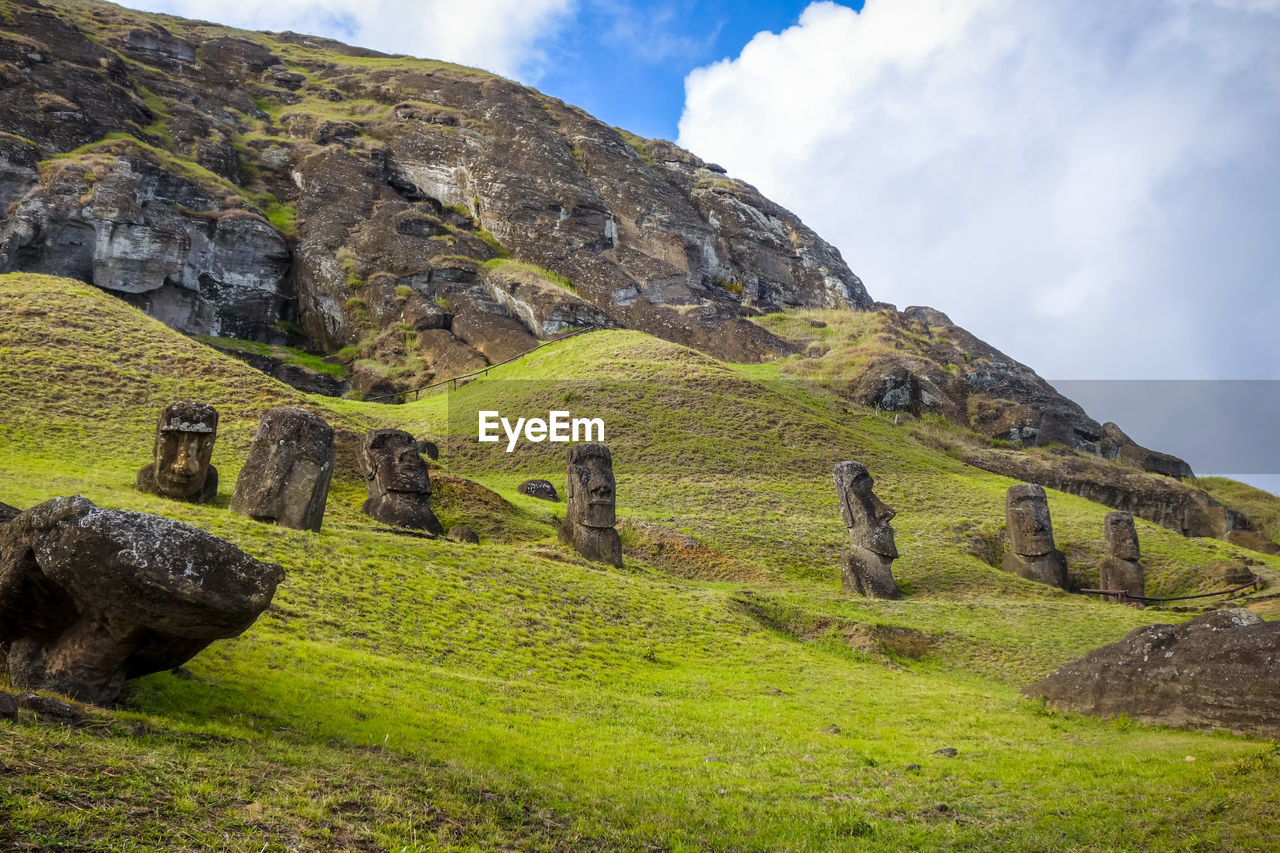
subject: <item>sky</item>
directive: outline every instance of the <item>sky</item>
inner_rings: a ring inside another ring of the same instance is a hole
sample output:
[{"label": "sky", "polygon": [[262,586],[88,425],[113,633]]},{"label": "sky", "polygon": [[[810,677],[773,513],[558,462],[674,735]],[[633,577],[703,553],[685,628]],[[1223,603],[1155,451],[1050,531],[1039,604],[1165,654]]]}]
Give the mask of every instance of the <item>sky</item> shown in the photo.
[{"label": "sky", "polygon": [[[838,249],[874,298],[899,305],[929,305],[1051,380],[1280,380],[1280,86],[1280,0],[867,0],[863,3],[708,0],[473,0],[467,3],[424,0],[131,0],[126,5],[252,28],[310,32],[378,49],[477,65],[526,83],[637,134],[673,139],[792,210]],[[1157,447],[1160,436],[1133,435]]]}]

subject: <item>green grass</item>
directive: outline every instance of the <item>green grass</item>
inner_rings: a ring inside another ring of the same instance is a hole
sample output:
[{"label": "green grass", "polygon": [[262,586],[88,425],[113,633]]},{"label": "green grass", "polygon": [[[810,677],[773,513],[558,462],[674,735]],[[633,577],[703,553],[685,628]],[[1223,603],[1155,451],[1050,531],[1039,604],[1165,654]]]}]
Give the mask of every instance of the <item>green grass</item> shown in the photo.
[{"label": "green grass", "polygon": [[523,275],[545,283],[557,286],[571,292],[576,292],[576,288],[570,280],[562,275],[530,263],[504,258],[491,259],[483,264],[483,269],[499,275],[506,274],[517,276]]},{"label": "green grass", "polygon": [[242,188],[192,161],[178,156],[167,150],[142,141],[126,133],[109,133],[100,140],[62,154],[57,154],[43,163],[70,164],[101,161],[105,157],[128,156],[140,157],[194,184],[207,192],[216,200],[229,201],[237,198],[254,206],[259,201]]},{"label": "green grass", "polygon": [[1243,512],[1252,520],[1262,525],[1267,535],[1273,539],[1280,536],[1280,499],[1266,491],[1223,477],[1202,477],[1195,480],[1195,485],[1203,489],[1220,502]]},{"label": "green grass", "polygon": [[[1268,741],[1074,717],[1017,698],[1021,685],[1139,625],[1188,617],[1103,604],[1019,580],[967,554],[970,537],[998,534],[1008,480],[968,468],[923,440],[921,430],[850,406],[818,384],[764,378],[637,332],[594,332],[549,345],[452,392],[398,407],[304,396],[78,282],[21,274],[0,277],[0,500],[25,507],[59,494],[82,493],[101,505],[159,513],[212,531],[288,572],[271,609],[241,638],[214,644],[188,664],[192,679],[162,673],[132,682],[121,705],[80,730],[0,723],[0,848],[293,850],[297,849],[1032,850],[1271,849],[1277,827],[1277,749]],[[516,483],[536,476],[564,486],[563,447],[527,444],[511,455],[474,441],[475,411],[483,407],[529,416],[557,408],[605,418],[614,458],[627,563],[621,571],[586,563],[554,540],[565,507],[515,495]],[[323,531],[314,535],[264,526],[230,513],[226,505],[261,412],[288,403],[318,412],[343,433]],[[372,426],[399,426],[441,445],[435,472],[442,521],[476,527],[481,546],[394,536],[360,514],[364,491],[351,451],[353,436]],[[902,601],[863,601],[840,592],[837,566],[846,538],[830,483],[831,464],[846,457],[866,462],[896,517]],[[133,473],[147,461],[157,409],[178,398],[212,401],[222,414],[214,457],[223,485],[212,506],[188,506],[133,491]],[[1196,566],[1252,554],[1218,541],[1190,540],[1139,521],[1145,562],[1162,591],[1196,584]],[[1077,573],[1095,571],[1106,507],[1051,491],[1056,535]],[[658,553],[653,528],[696,536],[697,553]],[[1262,575],[1274,585],[1280,560],[1260,557]],[[1242,601],[1265,609],[1268,591]]]},{"label": "green grass", "polygon": [[273,357],[286,364],[302,367],[315,372],[325,373],[338,379],[344,379],[348,370],[341,365],[328,362],[322,357],[287,346],[266,344],[262,342],[216,336],[194,335],[195,339],[219,349]]}]

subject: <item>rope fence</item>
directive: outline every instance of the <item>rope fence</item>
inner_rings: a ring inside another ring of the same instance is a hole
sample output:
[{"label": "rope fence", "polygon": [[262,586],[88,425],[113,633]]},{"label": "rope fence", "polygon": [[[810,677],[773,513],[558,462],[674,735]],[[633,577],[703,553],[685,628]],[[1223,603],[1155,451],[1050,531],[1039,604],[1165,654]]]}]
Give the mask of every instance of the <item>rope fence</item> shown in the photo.
[{"label": "rope fence", "polygon": [[1255,574],[1252,581],[1228,590],[1183,596],[1169,597],[1150,597],[1133,595],[1124,590],[1082,589],[1077,591],[1082,594],[1096,594],[1104,596],[1114,596],[1117,603],[1125,603],[1133,601],[1159,603],[1195,599],[1218,596],[1230,595],[1249,588],[1256,590],[1263,584],[1263,578],[1259,575]]}]

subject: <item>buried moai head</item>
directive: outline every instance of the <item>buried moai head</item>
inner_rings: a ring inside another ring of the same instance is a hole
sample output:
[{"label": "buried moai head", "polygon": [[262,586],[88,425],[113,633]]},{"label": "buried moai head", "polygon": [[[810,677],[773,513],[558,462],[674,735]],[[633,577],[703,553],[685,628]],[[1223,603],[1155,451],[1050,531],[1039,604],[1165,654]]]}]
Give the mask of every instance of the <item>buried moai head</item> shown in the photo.
[{"label": "buried moai head", "polygon": [[1006,527],[1010,548],[1013,553],[1030,556],[1049,554],[1055,550],[1052,526],[1046,493],[1040,485],[1019,484],[1009,488],[1006,497]]},{"label": "buried moai head", "polygon": [[140,469],[135,486],[140,490],[176,499],[200,503],[210,501],[217,493],[217,471],[210,463],[217,431],[218,413],[211,405],[186,401],[172,404],[161,411],[156,428],[152,463]]},{"label": "buried moai head", "polygon": [[1040,485],[1019,484],[1009,488],[1006,497],[1006,531],[1009,547],[1002,560],[1002,567],[1026,579],[1065,589],[1069,580],[1065,556],[1055,548],[1051,521],[1046,493]]},{"label": "buried moai head", "polygon": [[1111,512],[1105,518],[1105,539],[1109,556],[1115,557],[1123,560],[1137,560],[1141,557],[1139,545],[1133,517],[1130,513],[1120,512]]},{"label": "buried moai head", "polygon": [[621,567],[622,563],[621,539],[614,527],[616,520],[616,488],[610,451],[601,444],[572,444],[567,452],[567,511],[565,520],[560,529],[560,540],[570,544],[582,555],[588,559]]},{"label": "buried moai head", "polygon": [[858,462],[844,461],[835,466],[833,474],[843,520],[850,533],[851,544],[892,559],[898,557],[893,530],[889,523],[896,515],[895,511],[882,502],[873,492],[874,481],[865,466]]},{"label": "buried moai head", "polygon": [[234,546],[204,531],[159,516],[100,508],[79,496],[56,498],[26,511],[0,527],[0,641],[12,684],[21,689],[58,691],[89,702],[108,703],[115,699],[126,679],[180,666],[215,639],[233,637],[247,629],[268,606],[284,573],[278,565],[260,563]]},{"label": "buried moai head", "polygon": [[610,451],[603,444],[572,444],[568,452],[567,516],[569,521],[586,527],[601,528],[612,528],[616,522],[616,487]]},{"label": "buried moai head", "polygon": [[324,420],[317,416],[295,407],[279,407],[269,411],[263,416],[236,484],[230,507],[233,511],[260,521],[296,529],[318,531],[321,525],[334,464],[334,431]]},{"label": "buried moai head", "polygon": [[430,507],[431,486],[427,464],[419,452],[416,440],[408,432],[392,429],[370,430],[359,444],[358,460],[365,479],[369,497],[363,505],[363,511],[372,518],[385,524],[441,534],[443,530]]}]

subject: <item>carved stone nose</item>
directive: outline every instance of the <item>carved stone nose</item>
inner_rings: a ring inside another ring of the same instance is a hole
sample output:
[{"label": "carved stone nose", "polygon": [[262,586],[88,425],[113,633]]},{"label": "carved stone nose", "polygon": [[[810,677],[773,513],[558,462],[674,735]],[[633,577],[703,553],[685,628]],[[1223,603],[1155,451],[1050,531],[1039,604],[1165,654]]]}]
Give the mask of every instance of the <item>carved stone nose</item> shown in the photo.
[{"label": "carved stone nose", "polygon": [[199,461],[194,453],[193,454],[185,444],[179,448],[177,456],[173,465],[174,470],[193,474],[198,472],[199,468]]},{"label": "carved stone nose", "polygon": [[876,520],[882,523],[887,523],[896,516],[897,512],[885,504],[877,498],[875,501],[876,506],[875,511],[875,516]]}]

